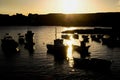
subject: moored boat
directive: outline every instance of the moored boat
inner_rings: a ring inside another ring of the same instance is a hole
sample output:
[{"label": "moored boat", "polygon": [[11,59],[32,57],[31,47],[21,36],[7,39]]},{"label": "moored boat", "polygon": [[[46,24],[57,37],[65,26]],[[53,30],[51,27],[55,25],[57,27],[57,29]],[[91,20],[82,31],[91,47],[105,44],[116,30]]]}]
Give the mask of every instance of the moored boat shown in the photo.
[{"label": "moored boat", "polygon": [[55,26],[55,37],[54,44],[48,44],[46,45],[47,49],[47,53],[49,53],[53,54],[56,59],[65,59],[67,56],[67,52],[68,46],[63,44],[63,39],[58,39],[57,36],[57,28]]},{"label": "moored boat", "polygon": [[18,41],[19,44],[22,45],[25,43],[25,39],[23,34],[22,36],[20,32],[18,35],[19,36]]},{"label": "moored boat", "polygon": [[7,36],[0,40],[3,42],[1,43],[2,51],[7,54],[11,54],[9,55],[17,53],[20,51],[18,47],[18,43],[11,37],[13,36],[8,36],[7,34]]},{"label": "moored boat", "polygon": [[29,29],[25,35],[25,49],[26,49],[30,52],[28,53],[33,53],[34,51],[34,46],[35,44],[33,39],[34,35],[34,33],[30,30]]},{"label": "moored boat", "polygon": [[54,42],[54,44],[49,44],[45,45],[47,46],[47,52],[50,53],[54,54],[55,57],[62,58],[66,58],[67,52],[67,50],[68,46],[65,46],[63,43],[63,39],[55,39]]},{"label": "moored boat", "polygon": [[110,60],[100,59],[97,58],[85,59],[74,58],[74,66],[75,68],[86,69],[95,70],[102,71],[100,70],[105,71],[106,71],[110,70],[112,62]]}]

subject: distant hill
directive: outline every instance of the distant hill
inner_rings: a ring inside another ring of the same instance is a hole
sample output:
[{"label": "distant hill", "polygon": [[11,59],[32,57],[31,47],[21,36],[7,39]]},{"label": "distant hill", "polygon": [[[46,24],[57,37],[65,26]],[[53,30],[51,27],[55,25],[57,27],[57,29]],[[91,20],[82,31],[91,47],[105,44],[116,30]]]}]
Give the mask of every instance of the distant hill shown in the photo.
[{"label": "distant hill", "polygon": [[97,26],[112,27],[119,27],[120,25],[120,12],[109,12],[107,13],[94,13],[78,14],[53,14],[55,13],[51,14],[44,15],[36,14],[30,14],[27,16],[20,14],[12,15],[12,16],[5,14],[0,14],[0,26],[23,26],[27,25],[31,26],[35,25],[33,26],[42,26],[40,25],[49,26]]}]

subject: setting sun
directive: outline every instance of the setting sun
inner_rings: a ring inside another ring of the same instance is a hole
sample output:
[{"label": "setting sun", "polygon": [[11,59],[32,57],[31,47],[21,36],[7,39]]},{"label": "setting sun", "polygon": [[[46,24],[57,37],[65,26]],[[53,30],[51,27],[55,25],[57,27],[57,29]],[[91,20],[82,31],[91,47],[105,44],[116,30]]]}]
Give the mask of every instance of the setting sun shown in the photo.
[{"label": "setting sun", "polygon": [[63,3],[63,13],[72,13],[77,11],[78,9],[77,10],[78,6],[78,0],[64,0]]},{"label": "setting sun", "polygon": [[28,15],[29,13],[36,14],[41,14],[58,13],[73,14],[75,13],[79,14],[80,13],[88,13],[105,12],[120,12],[119,5],[120,7],[120,0],[11,0],[13,1],[7,0],[0,0],[0,13],[3,14],[8,14],[12,15],[17,13],[21,13],[25,15]]}]

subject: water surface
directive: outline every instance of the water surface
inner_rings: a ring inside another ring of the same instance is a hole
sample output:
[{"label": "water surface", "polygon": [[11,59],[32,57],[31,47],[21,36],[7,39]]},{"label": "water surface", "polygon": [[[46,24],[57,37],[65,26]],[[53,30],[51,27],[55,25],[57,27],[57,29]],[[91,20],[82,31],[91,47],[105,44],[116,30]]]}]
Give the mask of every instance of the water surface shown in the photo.
[{"label": "water surface", "polygon": [[[62,62],[58,62],[54,61],[54,59],[53,55],[47,53],[47,51],[46,44],[50,43],[53,44],[53,40],[55,39],[55,28],[56,26],[40,26],[36,27],[32,26],[21,26],[23,27],[17,26],[15,26],[11,27],[0,27],[0,39],[2,39],[4,37],[5,33],[9,33],[17,42],[18,40],[18,33],[20,33],[24,35],[27,31],[28,30],[32,30],[34,33],[35,51],[33,55],[30,55],[28,51],[25,48],[24,50],[24,46],[19,45],[20,51],[21,49],[20,54],[10,57],[6,57],[2,51],[0,46],[0,73],[3,78],[15,78],[13,77],[20,78],[24,78],[28,79],[32,77],[36,77],[36,76],[40,79],[49,79],[49,78],[53,80],[118,80],[120,79],[119,75],[120,75],[120,47],[110,48],[109,47],[100,43],[93,41],[91,41],[87,44],[90,45],[89,51],[91,52],[91,56],[92,58],[96,58],[105,59],[113,61],[110,74],[96,72],[88,70],[76,69],[72,67],[73,63],[72,65],[73,62],[66,60]],[[61,32],[64,30],[80,28],[89,28],[87,27],[78,27],[70,28],[59,26],[57,26],[57,34],[57,38],[61,38]],[[73,52],[73,57],[80,58],[80,56],[77,52]],[[79,39],[79,40],[74,40],[75,43],[73,44],[79,45],[79,41],[82,39],[80,38]],[[82,37],[81,36],[81,35],[78,36]],[[0,43],[1,45],[1,40]]]}]

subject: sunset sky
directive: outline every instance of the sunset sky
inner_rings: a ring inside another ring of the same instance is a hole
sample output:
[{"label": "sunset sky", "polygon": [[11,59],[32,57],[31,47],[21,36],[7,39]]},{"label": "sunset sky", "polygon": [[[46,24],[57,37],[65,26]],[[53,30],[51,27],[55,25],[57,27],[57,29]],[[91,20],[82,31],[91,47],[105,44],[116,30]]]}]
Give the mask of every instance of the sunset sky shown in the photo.
[{"label": "sunset sky", "polygon": [[30,13],[36,14],[40,14],[57,13],[88,13],[105,12],[120,12],[120,0],[0,0],[0,14],[8,14],[12,15],[17,13],[21,13],[25,15],[26,15]]}]

